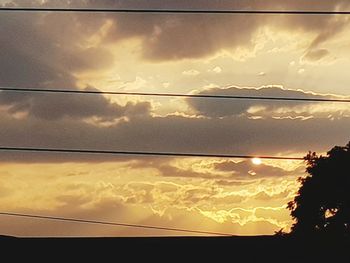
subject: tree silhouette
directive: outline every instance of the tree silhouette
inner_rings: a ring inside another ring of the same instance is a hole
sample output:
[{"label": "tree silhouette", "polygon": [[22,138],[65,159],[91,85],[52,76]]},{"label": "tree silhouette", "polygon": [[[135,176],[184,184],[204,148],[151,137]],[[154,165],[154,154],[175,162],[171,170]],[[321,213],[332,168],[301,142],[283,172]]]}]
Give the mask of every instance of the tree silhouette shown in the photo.
[{"label": "tree silhouette", "polygon": [[297,179],[302,184],[293,201],[288,202],[288,207],[295,222],[291,230],[291,234],[302,236],[316,236],[320,235],[342,237],[350,237],[350,142],[344,147],[336,146],[329,151],[326,156],[319,156],[314,152],[309,152],[305,158],[307,165],[306,171],[308,176]]}]

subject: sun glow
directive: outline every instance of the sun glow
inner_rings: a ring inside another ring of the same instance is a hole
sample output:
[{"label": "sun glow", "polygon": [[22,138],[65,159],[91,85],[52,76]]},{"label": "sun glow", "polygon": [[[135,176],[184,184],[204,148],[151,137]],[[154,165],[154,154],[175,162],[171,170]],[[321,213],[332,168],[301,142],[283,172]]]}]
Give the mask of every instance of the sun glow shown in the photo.
[{"label": "sun glow", "polygon": [[262,160],[259,158],[254,158],[253,157],[252,162],[254,165],[258,165],[262,164]]}]

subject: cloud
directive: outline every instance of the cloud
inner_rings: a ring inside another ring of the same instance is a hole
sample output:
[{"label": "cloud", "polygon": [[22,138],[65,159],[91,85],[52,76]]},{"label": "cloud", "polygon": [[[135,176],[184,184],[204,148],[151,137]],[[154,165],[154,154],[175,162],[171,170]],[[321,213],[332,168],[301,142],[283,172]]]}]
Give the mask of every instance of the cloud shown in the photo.
[{"label": "cloud", "polygon": [[191,76],[195,76],[200,74],[200,72],[196,70],[192,69],[184,71],[181,73],[184,75]]},{"label": "cloud", "polygon": [[[90,23],[87,17],[81,16],[49,14],[20,14],[12,15],[4,14],[0,19],[1,26],[0,33],[8,37],[0,39],[1,47],[0,54],[1,58],[0,65],[0,85],[7,87],[66,89],[77,90],[75,73],[87,70],[99,70],[111,66],[114,60],[113,55],[102,46],[90,47],[86,44],[93,34],[98,33],[105,20],[95,19],[95,23]],[[59,119],[67,116],[73,118],[87,118],[96,117],[102,120],[110,120],[128,115],[147,114],[150,108],[149,103],[128,103],[124,106],[112,103],[104,97],[99,95],[88,96],[55,94],[45,94],[0,92],[0,103],[8,108],[8,112],[13,113],[23,112],[32,116],[49,120]],[[85,89],[97,90],[89,86]]]},{"label": "cloud", "polygon": [[207,179],[213,180],[217,183],[223,185],[248,185],[252,182],[255,182],[262,178],[279,178],[292,177],[294,178],[304,173],[304,171],[296,168],[290,172],[279,167],[268,164],[255,165],[249,160],[238,161],[226,160],[214,160],[210,159],[205,162],[201,160],[193,159],[186,161],[186,159],[179,163],[177,163],[177,159],[144,158],[129,164],[129,167],[133,169],[138,168],[149,168],[157,170],[157,174],[166,177],[186,178]]},{"label": "cloud", "polygon": [[[224,49],[231,50],[242,48],[254,49],[256,44],[253,38],[260,28],[268,26],[283,30],[313,32],[316,36],[310,44],[310,48],[317,46],[339,33],[347,23],[346,19],[329,16],[267,16],[213,15],[151,14],[102,14],[97,16],[87,15],[76,15],[64,16],[67,22],[57,21],[57,15],[47,15],[43,19],[48,21],[47,26],[41,26],[47,23],[41,23],[40,27],[52,27],[53,31],[50,36],[57,32],[56,28],[62,28],[69,25],[68,33],[76,33],[73,37],[80,36],[85,32],[95,32],[108,21],[113,23],[104,37],[104,41],[110,41],[114,43],[124,39],[138,37],[142,42],[142,55],[145,59],[153,61],[178,60],[188,58],[198,58],[212,55]],[[266,9],[307,10],[315,10],[315,5],[306,2],[290,0],[281,2],[276,0],[246,2],[248,1],[210,1],[206,0],[190,2],[186,1],[162,1],[158,0],[152,1],[119,1],[115,2],[90,0],[88,1],[48,1],[43,4],[47,6],[113,7],[128,8],[137,8],[212,9],[244,9],[262,10]],[[330,11],[339,8],[345,9],[349,4],[346,0],[339,0],[335,1],[318,1],[317,10],[326,10]],[[95,66],[91,62],[80,55],[72,65],[78,67]],[[40,5],[40,1],[33,1],[29,3],[25,1],[13,1],[19,5],[25,6],[32,5]],[[90,55],[88,51],[80,52],[76,50],[71,54],[87,54],[94,57],[96,50]],[[109,56],[101,51],[101,57],[106,58],[106,64],[110,63]],[[67,38],[69,34],[64,34],[63,39]],[[39,25],[34,23],[35,28]],[[91,19],[89,23],[86,18]],[[75,23],[71,23],[73,18]],[[76,49],[77,45],[72,45]]]},{"label": "cloud", "polygon": [[[0,86],[7,87],[65,89],[78,90],[76,74],[83,71],[100,70],[111,67],[114,62],[113,54],[101,45],[91,40],[93,36],[101,33],[102,28],[105,23],[105,19],[95,18],[90,22],[91,16],[78,16],[71,14],[55,14],[51,13],[29,14],[3,14],[0,18],[1,27],[0,34],[7,37],[0,40],[1,49],[0,54],[1,58],[0,65]],[[24,94],[0,92],[0,103],[6,106],[11,113],[23,112],[30,115],[48,120],[57,119],[67,116],[74,118],[87,118],[96,117],[107,120],[121,117],[127,112],[147,112],[149,107],[146,103],[136,104],[132,103],[122,106],[111,102],[102,96],[85,96],[83,100],[80,96],[25,93]],[[34,5],[39,1],[24,2],[19,1],[16,3]]]},{"label": "cloud", "polygon": [[[126,16],[120,17],[114,28],[109,35],[110,39],[119,40],[124,37],[140,37],[143,42],[143,58],[153,61],[175,60],[189,58],[198,58],[212,55],[222,50],[230,50],[234,52],[236,48],[247,48],[253,50],[255,46],[254,37],[260,28],[265,26],[290,31],[299,31],[310,32],[316,35],[310,44],[310,48],[319,45],[339,33],[347,23],[347,19],[328,17],[285,16],[283,17],[265,16],[213,15],[209,16],[201,15],[168,15],[152,16],[143,15],[139,16]],[[147,7],[155,6],[161,8],[176,6],[180,8],[190,8],[250,9],[280,9],[295,10],[314,9],[314,6],[300,1],[283,1],[282,5],[280,1],[255,1],[251,4],[244,1],[227,2],[207,1],[200,1],[202,4],[189,4],[183,1],[175,4],[154,1],[153,5],[147,1]],[[318,4],[318,9],[333,10],[348,3],[342,0],[329,2],[323,1]],[[143,7],[142,2],[138,5],[134,1],[135,7]],[[235,32],[231,34],[227,32]]]},{"label": "cloud", "polygon": [[5,14],[0,17],[1,26],[0,33],[8,37],[1,39],[1,61],[0,65],[1,73],[1,85],[6,86],[37,86],[64,87],[68,88],[76,85],[73,73],[84,70],[110,67],[113,62],[113,55],[102,46],[98,44],[89,43],[92,36],[99,33],[105,22],[105,19],[96,19],[92,22],[89,22],[89,16],[83,16],[51,14],[19,14]]},{"label": "cloud", "polygon": [[[288,219],[284,221],[280,221],[281,218],[285,219],[287,214],[282,212],[283,207],[261,207],[261,208],[249,209],[235,208],[228,211],[227,210],[211,211],[201,211],[202,214],[211,218],[218,222],[222,223],[227,222],[236,223],[242,226],[246,226],[254,222],[258,222],[269,223],[279,228],[288,226],[289,221]],[[268,214],[267,218],[261,217],[262,213],[257,213],[258,209],[264,212],[266,216]],[[279,215],[278,219],[271,215],[271,212]],[[268,230],[272,228],[265,225]]]},{"label": "cloud", "polygon": [[212,69],[208,71],[218,74],[222,72],[222,68],[218,66],[217,66]]},{"label": "cloud", "polygon": [[241,162],[229,161],[219,162],[215,164],[215,169],[226,172],[229,172],[233,177],[238,178],[247,178],[254,179],[264,177],[283,177],[293,175],[295,176],[295,171],[287,171],[282,169],[278,167],[274,167],[266,164],[255,165],[249,160],[247,161],[239,161]]},{"label": "cloud", "polygon": [[[140,115],[145,115],[149,114],[152,105],[148,102],[137,102],[139,103],[128,102],[123,106],[116,103],[112,103],[106,98],[101,95],[91,95],[51,94],[40,94],[30,95],[27,93],[20,94],[3,91],[4,92],[0,92],[0,103],[6,107],[8,112],[12,114],[23,113],[36,118],[44,119],[49,121],[56,120],[66,117],[74,119],[83,119],[95,117],[102,121],[114,120],[123,117],[130,117]],[[89,86],[86,90],[97,90]]]},{"label": "cloud", "polygon": [[78,72],[88,70],[100,70],[111,67],[114,63],[114,59],[110,52],[106,48],[100,47],[90,47],[80,50],[76,50],[76,52],[72,52],[69,56],[62,57],[62,63],[68,67],[65,69],[74,72]]},{"label": "cloud", "polygon": [[337,17],[329,21],[326,28],[319,34],[317,36],[312,42],[309,47],[310,50],[313,50],[319,47],[319,46],[330,38],[336,35],[344,29],[348,22],[348,19],[344,18],[344,19]]},{"label": "cloud", "polygon": [[253,196],[254,199],[267,202],[268,201],[274,200],[277,199],[286,199],[286,203],[294,197],[290,197],[295,195],[295,189],[287,189],[279,193],[269,193],[265,191],[261,191],[257,193],[257,194]]},{"label": "cloud", "polygon": [[303,57],[305,60],[313,62],[318,61],[326,57],[330,52],[326,49],[317,49],[315,50],[311,50],[306,53]]},{"label": "cloud", "polygon": [[[123,174],[118,169],[114,172],[116,176],[111,177],[105,176],[102,181],[100,176],[93,173],[86,174],[79,178],[63,177],[64,172],[57,173],[57,166],[42,172],[42,167],[49,167],[45,165],[37,165],[20,175],[3,178],[7,186],[14,194],[2,199],[0,205],[14,212],[57,216],[129,223],[196,229],[221,229],[225,232],[240,231],[247,232],[252,230],[248,227],[254,222],[260,226],[266,223],[272,224],[264,233],[271,232],[280,225],[285,223],[283,216],[275,211],[283,212],[281,205],[271,207],[267,206],[254,209],[249,208],[250,204],[245,202],[258,194],[252,191],[256,186],[251,186],[248,191],[236,190],[232,188],[219,186],[212,182],[203,180],[198,182],[181,180],[174,182],[163,181],[161,177],[151,182],[136,180],[132,178],[120,181],[117,175]],[[19,233],[23,235],[62,235],[66,233],[70,235],[83,234],[97,235],[105,232],[117,234],[134,235],[133,231],[113,228],[112,233],[110,228],[79,225],[67,225],[68,229],[57,222],[42,222],[41,227],[31,220],[13,220],[12,224],[5,219],[0,222],[2,226],[7,225],[6,233]],[[49,178],[46,184],[44,193],[40,181]],[[23,229],[27,224],[31,224],[32,228]],[[22,177],[20,185],[17,181]],[[262,188],[265,184],[259,184]],[[3,165],[1,169],[6,169]]]},{"label": "cloud", "polygon": [[[201,100],[193,98],[189,98],[187,101],[190,107],[195,110],[197,114],[213,118],[222,117],[237,116],[243,114],[248,115],[253,115],[267,117],[275,116],[282,117],[290,117],[306,116],[322,114],[326,116],[337,111],[337,107],[326,103],[321,104],[316,102],[304,102],[282,101],[242,100],[231,100],[213,99]],[[335,98],[342,98],[335,96],[315,93],[298,90],[286,89],[280,86],[272,86],[263,86],[259,88],[236,87],[218,88],[211,88],[202,90],[198,94],[226,95],[237,96],[260,97],[276,97],[299,98],[318,98],[322,99]],[[346,108],[339,107],[343,110],[347,111]]]},{"label": "cloud", "polygon": [[[305,153],[309,150],[324,151],[335,145],[344,145],[349,139],[348,128],[350,124],[350,118],[346,117],[333,119],[325,118],[312,118],[307,120],[286,118],[282,119],[267,118],[263,119],[252,119],[242,116],[235,116],[224,118],[192,118],[180,116],[169,116],[163,117],[141,116],[122,121],[107,127],[90,124],[83,121],[68,119],[63,119],[59,121],[52,121],[49,126],[46,120],[34,118],[16,119],[3,113],[0,123],[1,127],[7,127],[0,130],[0,145],[7,146],[68,148],[83,149],[95,149],[129,151],[146,151],[204,153],[264,154],[295,153]],[[83,155],[73,154],[68,155],[64,158],[64,154],[24,154],[30,157],[36,156],[36,161],[44,161],[48,158],[60,160],[64,159],[73,161],[86,160],[114,160],[118,158],[110,156]],[[15,161],[14,156],[18,156],[19,160],[26,157],[22,154],[8,154],[2,153],[1,161]],[[329,134],[336,134],[336,136],[329,136]]]}]

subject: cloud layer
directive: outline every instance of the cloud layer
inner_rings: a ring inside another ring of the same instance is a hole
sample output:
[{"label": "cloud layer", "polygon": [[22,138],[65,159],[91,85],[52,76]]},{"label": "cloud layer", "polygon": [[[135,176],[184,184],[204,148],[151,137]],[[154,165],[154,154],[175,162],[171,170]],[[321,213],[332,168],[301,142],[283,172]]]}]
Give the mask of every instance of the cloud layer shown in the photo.
[{"label": "cloud layer", "polygon": [[[108,221],[136,223],[168,227],[176,227],[217,231],[242,234],[254,234],[252,226],[264,228],[262,233],[267,233],[288,225],[290,220],[287,211],[281,204],[290,198],[295,190],[295,185],[282,178],[278,179],[278,184],[274,185],[272,181],[260,181],[250,185],[246,184],[244,190],[238,185],[221,185],[216,182],[200,179],[188,181],[178,178],[174,180],[168,180],[163,177],[152,181],[136,179],[136,170],[123,180],[121,176],[125,176],[123,166],[110,163],[108,173],[104,172],[103,180],[98,170],[103,166],[87,167],[66,166],[59,170],[54,167],[46,165],[31,165],[30,169],[13,171],[4,172],[12,166],[2,166],[0,179],[2,187],[11,190],[4,193],[0,201],[0,206],[15,211],[35,214],[50,215]],[[156,233],[143,230],[108,228],[68,224],[64,227],[53,222],[41,222],[14,220],[10,222],[4,218],[1,222],[1,226],[8,226],[3,234],[9,233],[23,235],[99,235],[151,235]],[[72,168],[76,171],[75,175],[62,177],[61,173]],[[160,235],[182,234],[159,231]],[[39,183],[46,180],[45,189]],[[258,202],[265,203],[265,206],[260,206]],[[28,222],[32,227],[26,229]],[[13,201],[19,205],[13,207]],[[18,179],[23,183],[18,185]],[[260,184],[259,190],[255,184]],[[152,177],[149,173],[148,180]],[[92,168],[95,172],[91,173]]]},{"label": "cloud layer", "polygon": [[[348,108],[339,106],[339,104],[335,106],[331,103],[308,102],[292,101],[251,100],[240,100],[202,99],[191,98],[187,100],[190,106],[199,114],[209,117],[226,117],[247,114],[259,116],[272,116],[289,117],[306,116],[314,115],[318,116],[323,113],[328,115],[332,113],[334,114],[334,108],[340,112],[344,113]],[[346,97],[319,94],[311,92],[307,92],[300,90],[284,89],[283,87],[270,85],[257,88],[248,87],[246,88],[235,87],[219,88],[211,88],[205,89],[197,94],[203,95],[207,94],[214,95],[244,96],[253,97],[289,98],[316,99],[346,99]]]},{"label": "cloud layer", "polygon": [[[127,150],[132,151],[194,152],[237,154],[258,154],[305,153],[309,150],[324,151],[334,145],[342,145],[348,141],[348,128],[350,124],[349,116],[340,119],[312,118],[307,120],[286,118],[282,119],[269,118],[265,119],[251,119],[246,117],[234,116],[221,119],[203,118],[190,118],[178,116],[156,117],[149,116],[137,117],[127,120],[123,120],[108,127],[98,126],[81,121],[67,119],[60,121],[47,121],[34,118],[15,119],[5,115],[1,120],[1,126],[6,128],[0,130],[1,137],[0,144],[6,146],[41,147],[74,148],[81,149]],[[79,161],[79,155],[73,155],[69,157]],[[337,134],[337,136],[329,136],[329,134]]]},{"label": "cloud layer", "polygon": [[[55,21],[63,15],[48,14],[50,15],[40,16],[42,20],[48,20],[48,23],[30,23],[23,29],[28,30],[33,24],[37,27],[42,28],[50,27],[51,37],[59,32],[59,28],[69,24],[70,29],[64,32],[64,38],[80,37],[87,33],[91,34],[99,29],[108,21],[112,23],[105,35],[105,39],[113,42],[128,38],[136,37],[142,40],[142,53],[145,58],[153,61],[174,60],[188,58],[198,58],[213,54],[223,49],[234,49],[238,47],[244,47],[251,48],[255,46],[254,39],[255,33],[264,26],[277,27],[284,30],[312,32],[315,36],[309,48],[310,52],[335,35],[347,24],[347,20],[340,17],[326,16],[316,16],[312,17],[300,16],[253,16],[231,15],[183,15],[163,14],[159,15],[147,14],[136,14],[130,15],[126,14],[100,15],[64,15],[64,21]],[[298,1],[278,1],[274,0],[268,1],[236,1],[232,2],[226,1],[197,1],[193,2],[185,1],[139,1],[117,1],[113,3],[109,1],[91,1],[47,1],[43,6],[59,6],[67,7],[71,6],[88,7],[145,8],[222,9],[255,9],[316,10],[325,10],[332,11],[340,8],[345,9],[349,4],[346,0],[328,1],[318,1],[317,8],[312,2]],[[111,61],[109,56],[101,47],[94,49],[76,50],[76,45],[69,51],[77,57],[71,67],[91,67],[91,63],[79,55],[86,55],[90,57],[98,56],[101,66],[108,65]],[[36,6],[40,5],[39,1],[13,1],[20,6]],[[15,16],[18,18],[23,19],[23,16]],[[72,18],[75,23],[71,23]]]}]

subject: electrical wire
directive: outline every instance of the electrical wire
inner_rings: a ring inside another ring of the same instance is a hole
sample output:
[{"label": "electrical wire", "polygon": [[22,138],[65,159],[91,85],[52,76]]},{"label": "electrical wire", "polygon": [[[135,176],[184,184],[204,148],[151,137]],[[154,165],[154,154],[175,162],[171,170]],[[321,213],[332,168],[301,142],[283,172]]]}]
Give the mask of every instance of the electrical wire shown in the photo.
[{"label": "electrical wire", "polygon": [[226,158],[249,159],[258,158],[262,159],[281,160],[305,160],[301,157],[288,157],[278,156],[256,155],[247,155],[225,154],[215,154],[195,153],[173,152],[160,152],[148,151],[150,152],[142,151],[123,151],[101,150],[75,149],[70,149],[48,148],[38,148],[16,147],[5,147],[1,146],[0,151],[17,152],[36,152],[59,153],[65,153],[88,154],[95,154],[118,155],[130,155],[153,156],[158,156],[181,157],[197,157],[220,158]]},{"label": "electrical wire", "polygon": [[138,96],[142,96],[165,97],[174,97],[195,98],[218,99],[230,99],[253,100],[263,100],[286,101],[314,102],[331,102],[350,103],[350,99],[343,99],[321,98],[306,98],[290,97],[250,96],[228,95],[199,94],[192,94],[170,93],[158,93],[136,92],[121,92],[109,91],[87,90],[78,90],[56,89],[44,89],[24,88],[4,87],[0,87],[0,91],[20,92],[41,93],[55,93],[78,94],[106,95],[115,95]]},{"label": "electrical wire", "polygon": [[311,10],[221,10],[185,9],[144,9],[104,8],[69,8],[31,7],[0,7],[0,12],[66,12],[94,13],[161,13],[184,14],[246,14],[244,15],[253,14],[264,14],[277,15],[281,14],[286,15],[350,15],[350,11],[333,11]]},{"label": "electrical wire", "polygon": [[186,229],[178,228],[163,227],[150,225],[130,224],[126,223],[112,222],[106,221],[92,220],[72,218],[63,217],[49,216],[38,215],[28,214],[16,213],[4,212],[0,212],[0,215],[3,216],[20,217],[36,219],[51,220],[62,221],[66,222],[81,223],[95,224],[104,225],[114,226],[127,227],[138,228],[158,230],[164,230],[169,231],[182,232],[196,234],[212,235],[219,236],[233,236],[232,234],[228,234],[224,233],[207,231],[195,230]]}]

